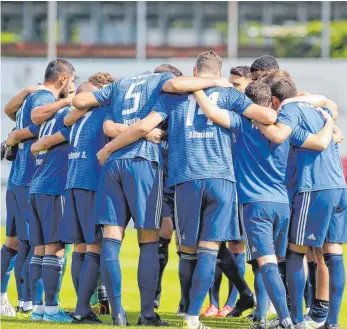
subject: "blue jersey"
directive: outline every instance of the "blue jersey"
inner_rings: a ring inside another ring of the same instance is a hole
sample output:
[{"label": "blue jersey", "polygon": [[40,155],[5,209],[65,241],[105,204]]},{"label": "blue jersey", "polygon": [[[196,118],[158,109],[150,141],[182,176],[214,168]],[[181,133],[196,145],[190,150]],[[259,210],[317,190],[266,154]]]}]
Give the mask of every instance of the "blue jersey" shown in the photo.
[{"label": "blue jersey", "polygon": [[[146,117],[151,111],[155,103],[161,92],[162,88],[166,81],[175,77],[170,73],[155,73],[146,72],[137,76],[121,80],[109,85],[102,89],[94,92],[95,97],[101,106],[110,105],[110,110],[106,116],[105,120],[110,120],[128,126]],[[142,139],[115,152],[109,158],[110,160],[121,159],[129,159],[139,157],[146,159],[150,161],[155,161],[162,165],[159,145],[149,142],[143,138]]]},{"label": "blue jersey", "polygon": [[[162,94],[154,108],[164,119],[168,118],[169,166],[169,186],[173,186],[188,180],[192,180],[210,178],[220,178],[235,182],[231,148],[232,146],[232,136],[229,130],[215,124],[209,121],[198,106],[193,94],[185,94],[179,95]],[[219,107],[237,111],[242,113],[253,103],[244,95],[235,89],[229,88],[209,88],[204,91]]]},{"label": "blue jersey", "polygon": [[[35,165],[35,159],[30,150],[31,145],[36,141],[36,138],[31,138],[18,144],[18,150],[14,164],[14,171],[12,180],[13,184],[20,186],[30,186],[34,171]],[[56,100],[52,92],[45,90],[41,90],[37,92],[29,95],[25,100],[21,107],[16,114],[16,129],[22,129],[28,127],[33,134],[37,135],[40,126],[34,126],[31,120],[31,112],[36,107],[55,102]]]},{"label": "blue jersey", "polygon": [[[315,191],[336,188],[345,188],[346,184],[341,164],[341,160],[336,151],[335,145],[332,139],[327,149],[322,151],[317,151],[301,148],[297,148],[297,168],[298,192]],[[281,110],[277,122],[285,125],[294,130],[298,126],[304,127],[309,133],[316,134],[324,127],[324,120],[320,113],[311,105],[297,102],[284,105]],[[295,141],[294,138],[293,144],[299,147],[302,145],[302,140]]]},{"label": "blue jersey", "polygon": [[11,167],[8,179],[7,189],[10,190],[12,189],[14,185],[13,184],[12,180],[14,171],[14,162],[12,162],[11,165]]},{"label": "blue jersey", "polygon": [[269,141],[263,135],[253,122],[247,118],[231,111],[229,113],[231,125],[231,130],[235,133],[236,139],[236,143],[233,149],[235,162],[235,169],[237,182],[238,200],[240,204],[245,204],[253,202],[266,202],[288,203],[288,196],[285,182],[288,154],[290,146],[288,138],[284,143],[278,145]]},{"label": "blue jersey", "polygon": [[103,123],[108,107],[91,109],[70,128],[65,128],[60,131],[70,144],[70,151],[68,157],[68,169],[66,185],[66,189],[76,188],[96,191],[101,171],[102,168],[97,159],[96,155],[99,150],[104,147],[108,140],[103,131]]},{"label": "blue jersey", "polygon": [[[69,146],[68,142],[64,142],[54,146],[48,150],[39,153],[36,159],[36,165],[30,189],[30,193],[36,193],[54,195],[64,195],[67,174]],[[70,107],[65,107],[56,112],[50,119],[41,124],[38,138],[46,136],[52,135],[60,131],[64,126],[64,117],[70,112]]]},{"label": "blue jersey", "polygon": [[289,200],[292,200],[292,198],[297,191],[298,187],[297,180],[297,159],[296,150],[297,148],[291,145],[288,156],[287,168],[286,173],[285,183],[288,191]]}]

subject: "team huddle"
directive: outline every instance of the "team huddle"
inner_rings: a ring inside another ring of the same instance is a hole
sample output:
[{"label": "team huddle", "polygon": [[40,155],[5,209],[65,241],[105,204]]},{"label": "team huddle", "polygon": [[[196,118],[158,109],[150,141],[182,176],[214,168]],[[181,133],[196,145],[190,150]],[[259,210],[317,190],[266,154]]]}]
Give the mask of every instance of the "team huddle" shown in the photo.
[{"label": "team huddle", "polygon": [[[271,56],[261,56],[250,65],[231,68],[229,80],[221,77],[222,60],[214,51],[207,51],[198,56],[192,77],[184,77],[179,69],[164,63],[153,71],[118,80],[107,73],[96,73],[75,89],[75,68],[65,59],[55,59],[48,64],[42,84],[29,87],[15,95],[5,107],[5,114],[17,124],[2,146],[2,157],[12,161],[6,196],[7,215],[6,240],[1,250],[1,316],[21,314],[35,321],[102,324],[97,314],[111,314],[115,326],[129,326],[122,302],[122,282],[120,252],[127,225],[131,219],[137,232],[140,251],[138,273],[141,308],[137,326],[169,326],[155,311],[160,305],[163,272],[168,261],[168,247],[174,232],[179,260],[178,273],[181,289],[178,312],[184,316],[182,326],[187,329],[207,329],[198,317],[240,317],[246,310],[255,309],[250,316],[249,329],[283,328],[300,329],[337,329],[345,282],[342,245],[347,242],[347,192],[339,150],[343,135],[334,122],[338,115],[337,105],[325,96],[298,92],[290,73],[280,69],[277,60]],[[75,311],[69,314],[58,306],[68,244],[73,246],[71,274],[77,299]],[[7,285],[14,267],[19,304],[16,309],[7,300]],[[229,279],[229,296],[223,308],[219,308],[219,288],[223,273]],[[250,288],[244,279],[245,261],[251,264],[254,275],[254,287]],[[201,315],[204,299],[210,294],[210,307]],[[273,320],[267,317],[269,308],[277,315]]]}]

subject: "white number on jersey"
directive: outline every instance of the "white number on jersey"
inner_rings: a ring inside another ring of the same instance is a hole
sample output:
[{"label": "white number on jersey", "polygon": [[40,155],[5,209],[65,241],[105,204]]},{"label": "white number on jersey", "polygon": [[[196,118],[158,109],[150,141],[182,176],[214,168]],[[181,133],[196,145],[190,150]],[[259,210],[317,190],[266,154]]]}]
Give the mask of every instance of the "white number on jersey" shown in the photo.
[{"label": "white number on jersey", "polygon": [[44,137],[45,136],[50,136],[52,133],[53,128],[56,122],[56,119],[54,118],[45,122],[40,126],[39,137],[40,138]]},{"label": "white number on jersey", "polygon": [[[188,101],[189,101],[187,117],[186,122],[186,126],[192,126],[195,114],[196,108],[197,103],[195,98],[193,94],[192,94],[188,96]],[[209,97],[214,104],[216,104],[218,100],[219,94],[219,92],[213,92]],[[198,108],[198,115],[204,115],[204,114],[201,108],[199,106]],[[209,120],[207,122],[208,125],[213,125],[213,121]]]},{"label": "white number on jersey", "polygon": [[16,117],[16,123],[17,129],[23,129],[23,115],[24,111],[23,110],[26,104],[27,100],[28,99],[25,99],[22,105],[18,111],[17,110]]},{"label": "white number on jersey", "polygon": [[125,97],[125,99],[134,99],[134,104],[132,108],[128,109],[122,111],[122,115],[128,115],[137,112],[139,107],[141,93],[140,92],[134,93],[134,90],[136,86],[146,83],[145,79],[141,81],[137,82],[131,84],[129,88]]},{"label": "white number on jersey", "polygon": [[79,139],[81,131],[88,118],[91,116],[92,112],[91,110],[84,115],[82,120],[77,130],[74,140],[72,140],[73,136],[73,132],[76,125],[76,122],[72,127],[70,133],[70,145],[73,145],[71,146],[76,147],[78,144]]}]

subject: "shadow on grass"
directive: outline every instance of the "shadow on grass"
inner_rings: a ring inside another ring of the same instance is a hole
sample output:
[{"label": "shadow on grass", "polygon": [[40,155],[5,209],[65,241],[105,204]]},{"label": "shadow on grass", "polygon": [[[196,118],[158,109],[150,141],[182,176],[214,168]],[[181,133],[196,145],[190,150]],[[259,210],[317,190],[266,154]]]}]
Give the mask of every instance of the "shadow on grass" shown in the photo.
[{"label": "shadow on grass", "polygon": [[[64,329],[75,325],[65,323],[61,323],[33,322],[28,319],[18,318],[13,318],[1,317],[2,329],[28,329],[26,328],[45,329],[54,326],[55,329]],[[220,319],[214,318],[201,318],[202,322],[209,327],[213,328],[240,329],[248,328],[250,323],[247,319],[243,317],[244,318],[224,318]],[[182,317],[172,313],[159,313],[162,320],[169,322],[170,327],[176,328],[181,326],[183,318]],[[135,327],[139,316],[139,312],[127,312],[127,317],[130,324],[128,328]],[[109,327],[112,323],[112,320],[110,316],[100,316],[100,318],[104,323],[104,325],[90,325],[90,327],[96,327],[100,329]]]}]

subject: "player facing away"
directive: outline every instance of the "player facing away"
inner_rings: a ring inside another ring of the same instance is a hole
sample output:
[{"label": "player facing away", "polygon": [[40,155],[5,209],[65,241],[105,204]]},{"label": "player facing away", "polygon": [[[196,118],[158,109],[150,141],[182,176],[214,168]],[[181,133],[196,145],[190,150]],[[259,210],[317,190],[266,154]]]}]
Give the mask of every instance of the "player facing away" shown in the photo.
[{"label": "player facing away", "polygon": [[[203,111],[209,119],[235,132],[236,136],[235,157],[235,166],[242,220],[245,231],[249,260],[257,259],[257,264],[253,261],[252,266],[255,273],[255,289],[258,296],[259,286],[263,284],[278,313],[280,321],[279,328],[289,328],[293,327],[286,304],[285,289],[277,268],[276,256],[284,257],[286,251],[289,220],[289,207],[285,179],[286,168],[289,149],[289,140],[279,146],[268,141],[261,133],[253,122],[233,112],[222,110],[214,105],[203,92],[197,92],[195,95]],[[300,140],[303,147],[312,147],[312,139],[320,141],[324,139],[326,146],[332,136],[332,123],[330,120],[319,136],[309,136],[308,132],[300,129],[293,134],[292,139]],[[271,102],[271,92],[270,87],[263,83],[256,83],[248,86],[246,90],[246,95],[261,104],[269,106]],[[267,327],[265,319],[267,306],[267,302],[257,298],[259,305],[250,328],[262,329]],[[296,96],[295,86],[290,89],[278,82],[277,87],[280,92],[291,92],[291,96]],[[263,283],[257,278],[260,274],[256,268],[260,268]]]},{"label": "player facing away", "polygon": [[[101,231],[96,232],[95,197],[101,169],[95,154],[104,146],[108,139],[103,132],[103,123],[107,109],[105,107],[88,110],[81,110],[73,109],[64,119],[65,127],[55,134],[41,138],[34,146],[36,152],[50,149],[55,145],[68,141],[70,146],[67,177],[65,189],[65,208],[62,226],[62,239],[64,243],[74,243],[74,249],[71,274],[78,300],[73,319],[74,323],[101,323],[93,312],[89,304],[92,295],[96,288],[100,270]],[[77,93],[97,90],[115,80],[112,76],[106,73],[97,73],[91,77],[78,88]]]},{"label": "player facing away", "polygon": [[[111,304],[115,324],[126,325],[126,319],[121,303],[121,273],[119,261],[119,254],[124,230],[132,216],[138,233],[140,249],[140,256],[138,268],[138,281],[141,298],[141,313],[137,325],[161,326],[166,325],[154,311],[154,301],[159,271],[158,246],[158,234],[160,226],[162,195],[162,161],[159,146],[143,139],[113,154],[102,171],[97,193],[96,205],[97,209],[98,223],[104,226],[104,234],[102,244],[101,269]],[[195,90],[205,87],[214,86],[219,83],[219,79],[198,79],[190,77],[182,77],[174,78],[173,73],[157,73],[145,72],[137,76],[120,80],[113,84],[93,93],[82,93],[76,96],[73,103],[76,108],[83,108],[97,106],[110,105],[110,110],[106,117],[108,120],[128,126],[147,116],[162,91],[173,92],[183,92]]]},{"label": "player facing away", "polygon": [[[304,255],[309,247],[323,247],[324,258],[329,271],[329,312],[325,322],[318,324],[323,328],[339,328],[338,320],[345,283],[345,271],[343,263],[343,253],[342,244],[346,243],[346,218],[346,184],[344,178],[340,156],[336,145],[332,140],[327,149],[319,152],[312,152],[298,147],[297,152],[298,193],[294,196],[289,241],[289,251],[287,257],[287,277],[291,301],[291,315],[294,323],[299,323],[303,321],[303,295],[305,283],[304,266]],[[319,130],[323,124],[323,120],[313,107],[301,102],[286,105],[282,108],[276,124],[268,127],[262,127],[262,131],[271,140],[281,143],[296,127],[300,125],[313,132]],[[328,100],[325,108],[335,120],[337,116],[337,105]]]},{"label": "player facing away", "polygon": [[[110,153],[138,140],[168,117],[169,165],[169,186],[175,186],[175,210],[176,228],[179,239],[181,253],[180,264],[180,277],[183,299],[185,294],[189,295],[184,326],[191,328],[205,327],[198,319],[202,305],[213,279],[219,246],[222,241],[236,240],[240,239],[240,234],[237,216],[236,191],[231,152],[231,134],[225,129],[213,124],[201,113],[192,94],[173,95],[162,94],[152,112],[144,119],[130,127],[98,153],[99,160],[103,163]],[[275,122],[276,114],[271,110],[255,105],[245,96],[234,89],[208,88],[207,92],[213,100],[224,107],[233,108],[255,119],[259,118],[263,122]],[[202,78],[216,78],[221,76],[221,59],[215,52],[204,52],[198,58],[193,74]],[[247,298],[253,298],[252,292],[244,290],[245,294],[250,294]],[[228,250],[224,244],[223,253]],[[229,273],[234,269],[229,268]]]},{"label": "player facing away", "polygon": [[[12,178],[14,171],[14,162],[12,162],[6,193],[6,207],[7,211],[6,230],[6,239],[1,251],[1,288],[0,311],[1,316],[16,316],[16,311],[13,306],[8,302],[7,291],[8,284],[12,270],[15,266],[15,272],[19,311],[24,305],[24,290],[29,287],[28,280],[28,275],[25,275],[23,279],[21,275],[24,263],[27,257],[27,247],[25,242],[18,240],[17,233],[16,224],[22,229],[23,220],[19,211],[19,205],[17,205]],[[25,100],[30,94],[38,91],[42,86],[31,86],[17,93],[6,105],[4,109],[5,114],[12,120],[16,122],[16,113],[20,108]],[[21,137],[21,131],[17,128],[15,132],[10,134],[6,144],[11,145],[17,144]],[[26,310],[30,309],[30,301],[26,306]],[[28,273],[27,266],[22,273]],[[17,256],[19,250],[19,255]]]},{"label": "player facing away", "polygon": [[[201,316],[208,317],[224,317],[230,315],[235,316],[242,315],[237,308],[234,312],[235,305],[238,295],[238,290],[231,280],[229,280],[229,287],[228,298],[222,309],[219,310],[219,295],[222,279],[222,270],[218,264],[221,260],[217,259],[217,264],[213,283],[209,291],[210,303],[209,307],[206,310]],[[252,80],[251,74],[249,66],[237,66],[230,69],[229,82],[233,84],[233,87],[243,93],[248,85]],[[245,247],[243,241],[228,241],[228,247],[232,252],[241,276],[244,277],[245,271]]]}]

